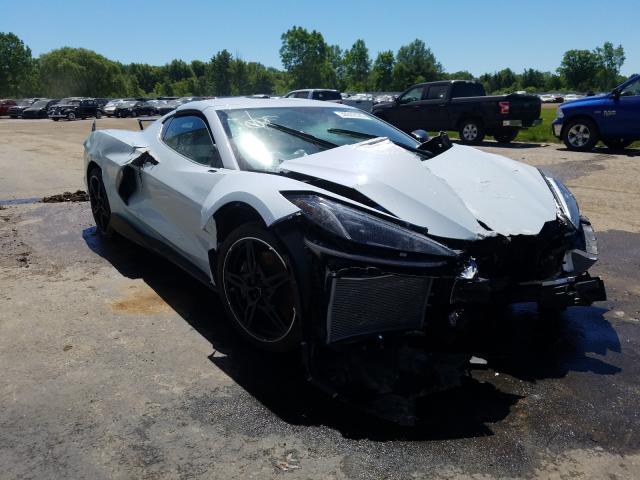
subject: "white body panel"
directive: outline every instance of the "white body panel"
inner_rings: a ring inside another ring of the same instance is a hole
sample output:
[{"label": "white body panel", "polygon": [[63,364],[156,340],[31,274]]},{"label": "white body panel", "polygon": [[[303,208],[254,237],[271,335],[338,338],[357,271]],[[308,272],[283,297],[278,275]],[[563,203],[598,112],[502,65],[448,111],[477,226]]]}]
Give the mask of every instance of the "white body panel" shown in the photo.
[{"label": "white body panel", "polygon": [[[85,140],[85,166],[92,161],[100,166],[112,211],[164,242],[168,243],[210,276],[208,251],[217,248],[215,223],[212,219],[215,212],[231,202],[242,202],[256,210],[268,226],[295,213],[299,210],[280,193],[284,191],[304,191],[317,192],[351,203],[355,202],[303,182],[275,174],[240,171],[232,149],[216,113],[215,109],[298,106],[327,107],[327,103],[295,99],[261,99],[229,98],[188,103],[177,110],[198,110],[206,117],[225,168],[212,168],[195,163],[172,150],[160,138],[163,117],[143,131],[97,130]],[[335,148],[282,163],[279,170],[301,173],[355,189],[398,218],[426,229],[433,235],[455,239],[471,240],[493,235],[536,235],[545,223],[556,218],[556,207],[553,196],[540,174],[535,168],[495,155],[458,145],[427,161],[385,139],[375,139]],[[159,163],[136,167],[141,185],[125,204],[118,193],[123,169],[146,151]]]}]

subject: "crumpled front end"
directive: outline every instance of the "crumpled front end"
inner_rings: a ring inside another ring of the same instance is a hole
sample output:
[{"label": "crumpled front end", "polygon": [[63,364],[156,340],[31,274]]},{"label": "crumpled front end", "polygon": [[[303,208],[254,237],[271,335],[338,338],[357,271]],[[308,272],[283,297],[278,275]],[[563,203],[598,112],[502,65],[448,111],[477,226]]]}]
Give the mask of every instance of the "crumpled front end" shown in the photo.
[{"label": "crumpled front end", "polygon": [[[434,322],[440,322],[459,310],[480,305],[505,305],[517,302],[537,302],[541,307],[560,308],[577,305],[589,305],[593,302],[607,299],[602,279],[589,276],[588,269],[598,260],[597,241],[589,220],[582,216],[578,230],[559,219],[546,223],[538,235],[493,236],[471,241],[435,239],[452,254],[444,255],[410,252],[351,242],[323,230],[301,215],[277,226],[281,238],[298,257],[295,263],[306,266],[298,274],[310,295],[306,302],[308,338],[323,344],[329,344],[392,332],[421,331]],[[296,250],[296,243],[305,246]]]}]

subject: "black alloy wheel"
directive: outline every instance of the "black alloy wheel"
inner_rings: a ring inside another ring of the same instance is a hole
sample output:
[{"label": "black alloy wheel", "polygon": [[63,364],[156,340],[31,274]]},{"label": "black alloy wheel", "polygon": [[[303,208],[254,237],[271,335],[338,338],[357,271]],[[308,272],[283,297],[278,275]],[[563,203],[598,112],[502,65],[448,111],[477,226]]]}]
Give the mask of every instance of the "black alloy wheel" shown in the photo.
[{"label": "black alloy wheel", "polygon": [[300,341],[300,305],[297,287],[288,258],[274,236],[259,224],[248,224],[233,231],[220,248],[217,277],[222,301],[234,324],[240,333],[253,344],[267,350],[276,351],[292,350]]},{"label": "black alloy wheel", "polygon": [[101,169],[95,168],[90,171],[88,181],[89,193],[89,197],[92,213],[96,226],[97,232],[103,236],[112,236],[113,230],[110,224],[111,220],[111,213],[110,206],[107,195],[101,175]]}]

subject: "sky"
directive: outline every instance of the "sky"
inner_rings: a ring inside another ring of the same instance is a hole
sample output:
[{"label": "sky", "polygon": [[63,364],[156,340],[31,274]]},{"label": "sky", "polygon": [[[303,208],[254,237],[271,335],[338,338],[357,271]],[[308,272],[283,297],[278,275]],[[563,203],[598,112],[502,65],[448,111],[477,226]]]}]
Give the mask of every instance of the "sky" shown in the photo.
[{"label": "sky", "polygon": [[559,65],[565,51],[571,49],[592,49],[607,41],[623,45],[627,58],[621,72],[626,75],[640,71],[640,0],[538,0],[534,2],[515,0],[431,0],[395,1],[325,0],[321,1],[265,0],[206,1],[202,0],[81,0],[0,0],[0,32],[13,32],[29,46],[35,56],[63,46],[84,47],[123,63],[135,62],[161,65],[175,58],[207,60],[218,51],[225,48],[238,57],[278,68],[282,67],[279,56],[282,33],[295,25],[320,31],[328,43],[348,48],[359,38],[365,41],[373,60],[378,51],[389,50],[393,51],[417,38],[422,39],[448,72],[467,70],[476,75],[509,67],[519,73],[526,67],[553,72]]}]

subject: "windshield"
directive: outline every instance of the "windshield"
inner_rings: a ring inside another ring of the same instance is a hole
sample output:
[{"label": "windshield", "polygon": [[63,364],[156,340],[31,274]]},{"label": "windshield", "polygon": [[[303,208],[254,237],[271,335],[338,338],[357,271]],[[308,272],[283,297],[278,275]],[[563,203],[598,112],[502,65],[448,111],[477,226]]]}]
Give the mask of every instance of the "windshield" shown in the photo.
[{"label": "windshield", "polygon": [[23,99],[18,101],[17,102],[17,106],[29,106],[33,104],[33,100],[31,99]]},{"label": "windshield", "polygon": [[41,108],[46,107],[49,102],[49,100],[41,100],[36,102],[31,106],[34,108]]},{"label": "windshield", "polygon": [[119,103],[122,101],[119,99],[117,100],[112,100],[108,102],[105,106],[106,107],[114,107]]},{"label": "windshield", "polygon": [[122,101],[124,102],[119,102],[119,106],[124,107],[130,107],[135,105],[138,103],[135,101]]},{"label": "windshield", "polygon": [[227,134],[241,169],[263,171],[276,171],[281,162],[308,155],[339,146],[361,142],[369,138],[382,137],[414,149],[420,144],[409,136],[363,111],[344,107],[335,106],[331,107],[287,107],[220,110],[217,113]]}]

